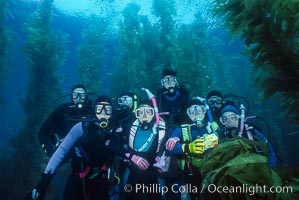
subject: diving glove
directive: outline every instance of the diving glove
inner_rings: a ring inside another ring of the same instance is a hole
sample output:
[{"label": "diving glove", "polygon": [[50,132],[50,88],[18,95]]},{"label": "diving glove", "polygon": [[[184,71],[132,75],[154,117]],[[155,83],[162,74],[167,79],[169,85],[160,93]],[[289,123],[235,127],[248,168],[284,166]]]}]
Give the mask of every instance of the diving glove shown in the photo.
[{"label": "diving glove", "polygon": [[204,151],[205,143],[204,145],[204,140],[202,139],[195,139],[195,140],[188,144],[183,144],[182,147],[183,152],[188,154],[189,153],[197,154],[199,155],[203,153]]},{"label": "diving glove", "polygon": [[52,179],[53,175],[49,173],[47,174],[43,173],[42,176],[42,178],[36,187],[33,188],[30,193],[26,196],[26,200],[39,200],[43,199],[44,196],[47,188],[50,183],[51,179]]}]

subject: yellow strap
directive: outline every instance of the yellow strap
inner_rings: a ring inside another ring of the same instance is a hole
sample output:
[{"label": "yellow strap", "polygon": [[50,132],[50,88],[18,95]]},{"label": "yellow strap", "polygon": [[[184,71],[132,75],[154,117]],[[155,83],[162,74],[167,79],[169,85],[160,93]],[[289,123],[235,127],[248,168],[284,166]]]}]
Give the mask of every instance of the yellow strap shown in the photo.
[{"label": "yellow strap", "polygon": [[188,124],[185,124],[181,125],[183,140],[183,142],[190,142],[191,140],[191,126]]},{"label": "yellow strap", "polygon": [[[181,127],[183,139],[183,143],[190,142],[191,142],[191,126],[188,124],[182,124]],[[183,159],[178,159],[178,165],[181,170],[184,170],[186,162],[185,158],[181,158]],[[186,144],[183,144],[182,146],[182,150],[185,154],[187,152],[184,152]]]}]

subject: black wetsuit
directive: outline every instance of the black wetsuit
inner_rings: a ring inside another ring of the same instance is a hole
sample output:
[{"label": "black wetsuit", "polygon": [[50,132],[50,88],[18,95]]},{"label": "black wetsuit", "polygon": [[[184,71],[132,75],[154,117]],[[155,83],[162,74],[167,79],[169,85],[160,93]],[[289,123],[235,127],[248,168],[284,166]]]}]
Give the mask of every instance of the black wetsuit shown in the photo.
[{"label": "black wetsuit", "polygon": [[[167,129],[166,132],[166,141],[167,141],[172,131],[181,125],[189,122],[189,118],[186,114],[187,104],[189,100],[189,93],[187,89],[183,87],[178,87],[176,91],[171,94],[164,88],[160,89],[157,94],[157,102],[159,109],[159,113],[168,112],[170,113],[167,115],[160,115],[165,120]],[[172,157],[169,169],[165,174],[163,178],[162,185],[166,185],[169,189],[177,180],[176,175],[179,173],[176,169],[176,160],[171,154],[170,156]],[[169,199],[175,199],[174,195],[169,191],[164,198]]]},{"label": "black wetsuit", "polygon": [[122,130],[118,131],[118,135],[123,143],[123,144],[127,144],[128,142],[129,133],[131,128],[131,126],[136,118],[135,117],[134,113],[131,110],[117,109],[115,113],[116,127],[121,129]]},{"label": "black wetsuit", "polygon": [[88,196],[90,200],[105,199],[109,199],[107,175],[107,168],[110,164],[112,159],[115,154],[124,158],[127,152],[120,144],[120,142],[114,137],[113,128],[100,128],[97,124],[92,122],[86,127],[85,123],[80,122],[74,126],[61,144],[51,158],[44,172],[46,174],[54,174],[57,169],[68,153],[72,150],[72,169],[73,171],[67,182],[64,193],[63,200],[79,200],[83,199],[84,191],[86,196]]},{"label": "black wetsuit", "polygon": [[178,87],[176,91],[172,94],[168,92],[165,88],[160,89],[157,94],[157,99],[158,109],[160,113],[169,112],[169,114],[167,115],[163,115],[161,116],[165,121],[168,125],[167,128],[174,130],[175,127],[172,126],[177,125],[179,125],[185,123],[187,118],[185,112],[187,104],[189,100],[189,93],[186,88],[182,87]]},{"label": "black wetsuit", "polygon": [[38,135],[40,143],[43,149],[50,158],[57,147],[56,144],[58,140],[63,139],[70,130],[75,124],[79,122],[81,117],[91,115],[93,112],[92,101],[88,100],[82,109],[78,109],[73,103],[66,103],[62,104],[54,110],[44,122],[40,128]]}]

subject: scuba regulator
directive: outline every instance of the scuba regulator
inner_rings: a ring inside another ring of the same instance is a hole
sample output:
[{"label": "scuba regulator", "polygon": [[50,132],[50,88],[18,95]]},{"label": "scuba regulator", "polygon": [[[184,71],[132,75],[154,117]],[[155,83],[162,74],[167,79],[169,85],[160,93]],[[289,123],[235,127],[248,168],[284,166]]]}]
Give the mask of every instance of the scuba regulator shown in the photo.
[{"label": "scuba regulator", "polygon": [[102,119],[98,120],[99,126],[102,128],[106,128],[107,127],[109,123],[108,119],[100,118]]}]

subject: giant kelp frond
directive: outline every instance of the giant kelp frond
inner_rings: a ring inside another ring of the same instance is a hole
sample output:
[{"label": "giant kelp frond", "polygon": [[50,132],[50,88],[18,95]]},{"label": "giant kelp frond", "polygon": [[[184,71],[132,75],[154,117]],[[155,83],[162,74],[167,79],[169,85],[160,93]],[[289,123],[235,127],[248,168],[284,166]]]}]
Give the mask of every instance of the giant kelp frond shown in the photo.
[{"label": "giant kelp frond", "polygon": [[104,57],[105,48],[104,46],[107,33],[107,27],[108,25],[107,20],[98,17],[92,16],[89,23],[88,27],[83,31],[82,37],[83,39],[81,44],[79,47],[80,62],[79,63],[79,79],[81,83],[85,85],[87,89],[91,92],[99,93],[101,84],[99,80],[101,76],[101,72],[103,71]]},{"label": "giant kelp frond", "polygon": [[[275,170],[267,166],[267,157],[254,153],[254,152],[249,140],[239,138],[239,139],[234,138],[221,144],[215,148],[203,159],[199,168],[204,178],[202,184],[204,190],[203,199],[215,198],[220,199],[289,199],[295,199],[296,195],[298,195],[298,191],[299,182],[293,179],[293,175],[298,176],[298,169],[288,173],[284,171]],[[283,187],[293,185],[293,194],[289,193],[269,193],[261,191],[260,188],[264,187],[268,190],[272,186]],[[211,185],[221,188],[226,187],[230,189],[230,193],[225,193],[211,194],[209,190]],[[248,189],[246,193],[244,189]]]},{"label": "giant kelp frond", "polygon": [[53,99],[60,95],[60,89],[59,84],[61,77],[58,76],[58,69],[63,64],[66,54],[64,47],[66,36],[60,32],[53,31],[50,27],[51,11],[51,5],[53,1],[46,0],[41,2],[38,10],[33,15],[30,21],[25,25],[28,35],[27,41],[25,43],[24,51],[27,57],[28,79],[28,88],[26,96],[21,102],[25,117],[22,127],[16,135],[11,140],[11,146],[15,149],[14,158],[14,169],[15,173],[12,181],[12,199],[20,199],[24,198],[26,190],[30,189],[36,183],[41,171],[42,164],[41,159],[41,150],[37,140],[37,133],[41,123],[52,108],[49,106]]},{"label": "giant kelp frond", "polygon": [[142,45],[143,42],[142,37],[145,33],[145,28],[149,28],[149,26],[141,27],[141,22],[146,23],[146,20],[139,15],[140,6],[135,3],[129,3],[123,11],[124,21],[119,24],[120,27],[118,35],[120,52],[118,56],[115,61],[116,65],[116,69],[111,73],[111,78],[115,84],[113,89],[114,95],[119,95],[123,91],[129,90],[136,91],[140,91],[141,85],[147,88],[150,83],[147,80],[150,75],[147,71],[145,61],[146,63],[146,52]]},{"label": "giant kelp frond", "polygon": [[[163,18],[167,16],[168,17],[174,16],[176,15],[175,2],[174,0],[154,0],[152,6],[152,12],[155,16],[159,17],[163,22],[164,20]],[[166,18],[165,20],[167,20]]]},{"label": "giant kelp frond", "polygon": [[9,16],[13,17],[13,16],[10,11],[9,9],[9,5],[10,5],[12,1],[10,0],[0,0],[0,21],[1,21],[5,19]]},{"label": "giant kelp frond", "polygon": [[[58,77],[58,70],[64,62],[66,54],[64,47],[64,43],[66,42],[66,35],[60,32],[50,29],[50,20],[52,15],[51,10],[52,0],[45,0],[40,5],[37,11],[33,15],[29,22],[25,24],[25,28],[28,34],[28,37],[24,47],[24,51],[27,56],[28,74],[29,78],[28,89],[28,95],[22,102],[23,109],[27,114],[31,114],[38,117],[31,118],[32,124],[38,125],[47,113],[49,110],[49,104],[55,97],[55,95],[60,95],[59,82],[62,77]],[[34,109],[32,109],[32,105],[35,105]]]},{"label": "giant kelp frond", "polygon": [[140,21],[142,29],[141,30],[139,34],[140,36],[140,40],[141,48],[142,46],[144,52],[145,62],[146,69],[142,72],[142,77],[145,77],[145,81],[150,84],[147,84],[147,87],[152,88],[152,91],[157,91],[157,90],[159,86],[159,80],[162,67],[160,62],[160,56],[162,52],[159,40],[159,28],[158,28],[150,23],[150,21],[147,16],[140,16]]},{"label": "giant kelp frond", "polygon": [[[211,54],[206,50],[209,46],[208,32],[208,24],[202,17],[201,13],[196,13],[195,17],[196,17],[192,24],[184,25],[178,28],[176,37],[175,41],[175,45],[176,58],[178,67],[178,79],[188,83],[188,89],[192,95],[204,96],[208,91],[211,86],[213,81],[211,77],[214,77],[215,71],[211,62]],[[209,47],[209,51],[211,48]]]},{"label": "giant kelp frond", "polygon": [[51,24],[52,18],[52,4],[54,0],[41,0],[39,4],[38,11],[34,13],[30,23],[32,26],[41,28],[41,27],[45,30],[47,30],[48,29],[50,24]]},{"label": "giant kelp frond", "polygon": [[152,6],[152,12],[157,18],[158,16],[159,21],[158,25],[160,29],[160,43],[162,51],[162,55],[160,57],[162,65],[167,66],[173,66],[177,69],[178,63],[177,56],[178,48],[175,43],[175,23],[173,17],[176,15],[175,2],[174,0],[154,0]]},{"label": "giant kelp frond", "polygon": [[[8,15],[12,16],[9,11],[8,7],[10,3],[10,0],[0,0],[0,24],[1,22],[0,29],[0,42],[1,46],[0,51],[0,90],[2,90],[8,67],[7,67],[5,62],[10,50],[10,44],[12,40],[12,34],[8,26],[9,25],[5,25],[5,20],[7,19],[7,15]],[[0,104],[1,106],[4,102],[3,96],[2,98],[0,95]]]},{"label": "giant kelp frond", "polygon": [[[274,1],[270,0],[263,1],[255,0],[217,0],[215,3],[215,15],[221,17],[221,19],[232,33],[233,37],[240,35],[245,41],[248,47],[248,51],[251,56],[251,61],[254,65],[254,69],[252,75],[258,82],[264,90],[266,98],[278,92],[284,96],[284,101],[281,106],[288,110],[290,119],[296,122],[299,121],[298,103],[299,93],[298,91],[299,87],[299,30],[299,0],[278,0]],[[262,69],[262,73],[256,73],[261,71],[258,69]]]}]

